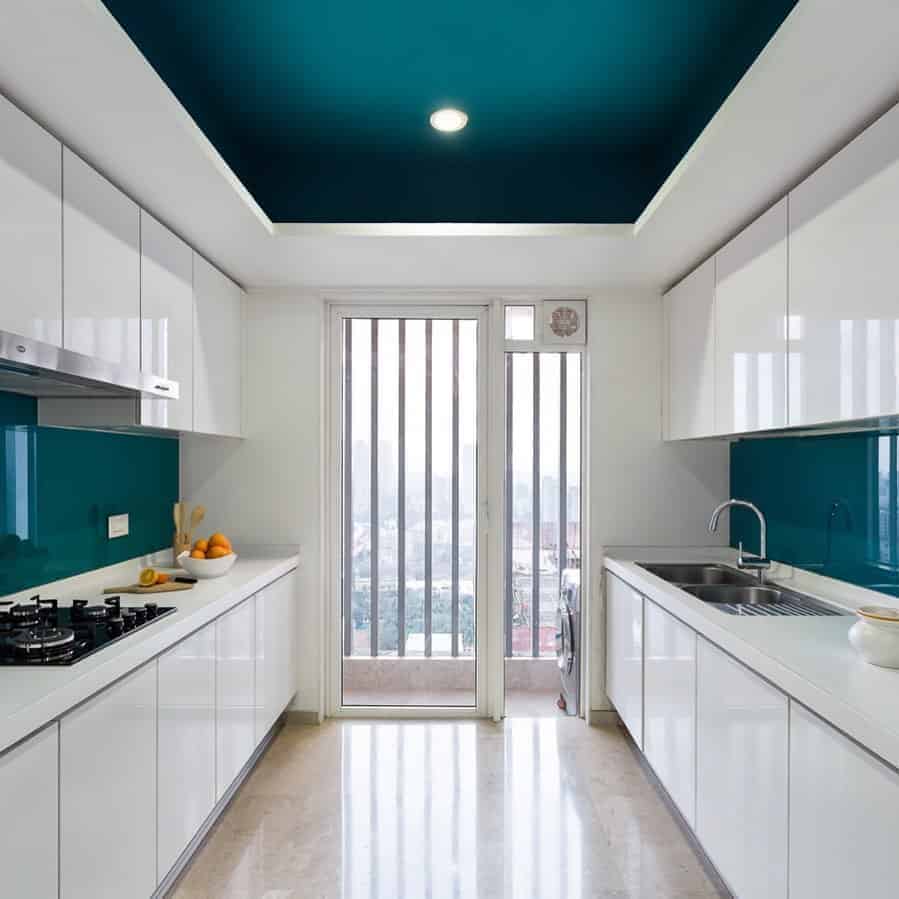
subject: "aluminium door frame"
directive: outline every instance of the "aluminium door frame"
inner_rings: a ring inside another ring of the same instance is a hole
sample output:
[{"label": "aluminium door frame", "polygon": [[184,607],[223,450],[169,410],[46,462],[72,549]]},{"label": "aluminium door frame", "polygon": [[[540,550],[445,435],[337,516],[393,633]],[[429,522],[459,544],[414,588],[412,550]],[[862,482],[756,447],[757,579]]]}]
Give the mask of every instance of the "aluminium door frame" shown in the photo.
[{"label": "aluminium door frame", "polygon": [[[503,509],[503,480],[495,478],[497,462],[502,465],[501,453],[497,459],[497,420],[496,388],[502,389],[502,380],[497,381],[497,332],[502,347],[502,332],[497,330],[497,303],[469,296],[457,304],[438,294],[431,303],[423,296],[411,302],[370,300],[365,302],[327,301],[326,410],[327,442],[325,524],[326,559],[325,682],[326,714],[335,717],[396,718],[463,718],[490,717],[497,721],[503,714],[502,667],[503,610],[502,605],[502,515],[491,514],[493,509]],[[342,324],[345,318],[465,319],[478,321],[477,431],[477,480],[478,486],[476,604],[476,703],[470,707],[410,706],[347,706],[342,704],[342,612],[343,606],[341,568],[343,540],[342,488],[343,430]]]}]

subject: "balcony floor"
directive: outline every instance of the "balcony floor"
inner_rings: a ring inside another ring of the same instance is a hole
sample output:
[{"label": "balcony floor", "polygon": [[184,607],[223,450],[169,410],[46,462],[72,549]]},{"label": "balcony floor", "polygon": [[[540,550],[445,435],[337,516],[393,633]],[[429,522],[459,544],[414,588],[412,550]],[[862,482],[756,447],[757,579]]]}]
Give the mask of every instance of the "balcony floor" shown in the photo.
[{"label": "balcony floor", "polygon": [[330,720],[320,727],[290,725],[281,732],[235,798],[173,893],[177,899],[419,899],[424,896],[493,899],[703,899],[721,895],[621,732],[616,726],[588,727],[579,719],[511,718],[499,725],[483,721],[376,721]]},{"label": "balcony floor", "polygon": [[[451,707],[471,707],[474,702],[473,690],[420,690],[384,689],[372,687],[344,691],[344,704],[350,706]],[[559,690],[541,690],[537,691],[512,689],[506,693],[506,717],[563,717],[563,713],[556,707]]]}]

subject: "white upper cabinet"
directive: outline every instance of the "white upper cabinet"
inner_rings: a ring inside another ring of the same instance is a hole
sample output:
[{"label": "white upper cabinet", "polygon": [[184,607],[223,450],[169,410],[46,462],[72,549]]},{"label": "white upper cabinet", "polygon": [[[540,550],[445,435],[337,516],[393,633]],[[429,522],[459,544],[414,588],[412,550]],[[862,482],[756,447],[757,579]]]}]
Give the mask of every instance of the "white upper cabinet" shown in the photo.
[{"label": "white upper cabinet", "polygon": [[891,897],[897,894],[895,856],[899,838],[899,774],[802,707],[794,702],[791,706],[790,732],[790,899],[845,899],[849,897]]},{"label": "white upper cabinet", "polygon": [[724,247],[716,256],[715,332],[716,336],[716,401],[715,430],[722,434],[741,433],[786,427],[787,421],[786,352],[787,288],[787,201],[785,197],[752,223]]},{"label": "white upper cabinet", "polygon": [[899,205],[899,106],[892,109],[790,193],[790,425],[803,425],[876,416],[899,412],[899,350],[899,255],[897,251],[896,216]]},{"label": "white upper cabinet", "polygon": [[613,575],[606,573],[606,691],[616,710],[638,746],[643,749],[643,596],[626,583]]},{"label": "white upper cabinet", "polygon": [[62,345],[62,219],[61,186],[62,147],[60,143],[0,95],[0,329],[56,345]]},{"label": "white upper cabinet", "polygon": [[789,742],[787,697],[747,668],[704,639],[697,638],[697,699],[696,832],[702,845],[733,894],[741,899],[787,899],[788,812],[787,807]]},{"label": "white upper cabinet", "polygon": [[715,367],[714,356],[715,338],[714,329],[715,261],[711,258],[689,275],[667,293],[664,298],[668,337],[667,439],[680,439],[707,436],[715,433]]},{"label": "white upper cabinet", "polygon": [[5,897],[56,897],[58,893],[58,770],[59,730],[56,722],[0,756],[0,795],[7,819],[0,845],[0,865],[3,873],[0,894]]},{"label": "white upper cabinet", "polygon": [[650,600],[645,600],[644,608],[644,752],[657,775],[689,824],[694,827],[695,815],[696,633]]},{"label": "white upper cabinet", "polygon": [[201,433],[234,436],[241,436],[242,328],[242,290],[199,255],[194,254],[194,283],[196,310],[194,370],[194,430]]},{"label": "white upper cabinet", "polygon": [[63,237],[64,257],[63,302],[64,318],[63,335],[66,348],[136,370],[140,368],[140,227],[139,208],[134,202],[68,149],[63,149]]},{"label": "white upper cabinet", "polygon": [[194,334],[193,255],[190,247],[147,213],[141,210],[140,217],[141,260],[141,298],[140,309],[141,331],[141,367],[144,372],[179,382],[179,398],[174,400],[146,398],[141,399],[141,423],[148,426],[189,431],[193,429],[193,372]]}]

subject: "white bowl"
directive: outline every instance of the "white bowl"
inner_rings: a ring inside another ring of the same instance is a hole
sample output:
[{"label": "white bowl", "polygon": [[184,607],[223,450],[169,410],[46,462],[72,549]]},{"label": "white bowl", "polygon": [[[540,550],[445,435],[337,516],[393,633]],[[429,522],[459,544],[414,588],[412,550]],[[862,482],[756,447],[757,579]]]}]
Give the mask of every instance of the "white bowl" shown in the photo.
[{"label": "white bowl", "polygon": [[236,553],[232,552],[225,556],[215,559],[197,559],[190,556],[189,552],[185,551],[178,555],[177,562],[187,572],[197,578],[202,579],[216,578],[224,575],[230,570],[238,558]]},{"label": "white bowl", "polygon": [[868,663],[885,668],[899,668],[899,621],[870,617],[858,612],[858,619],[849,631],[848,637],[851,644]]}]

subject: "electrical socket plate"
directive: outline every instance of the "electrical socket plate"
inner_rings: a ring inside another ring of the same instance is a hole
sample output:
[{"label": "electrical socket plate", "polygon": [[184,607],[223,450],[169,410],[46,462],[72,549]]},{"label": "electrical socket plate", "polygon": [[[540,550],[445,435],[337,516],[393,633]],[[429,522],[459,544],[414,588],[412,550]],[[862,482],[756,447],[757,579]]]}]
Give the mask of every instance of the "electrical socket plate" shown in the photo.
[{"label": "electrical socket plate", "polygon": [[108,539],[112,539],[129,535],[129,516],[127,512],[123,514],[108,516]]}]

